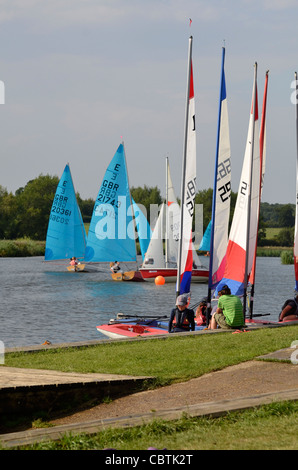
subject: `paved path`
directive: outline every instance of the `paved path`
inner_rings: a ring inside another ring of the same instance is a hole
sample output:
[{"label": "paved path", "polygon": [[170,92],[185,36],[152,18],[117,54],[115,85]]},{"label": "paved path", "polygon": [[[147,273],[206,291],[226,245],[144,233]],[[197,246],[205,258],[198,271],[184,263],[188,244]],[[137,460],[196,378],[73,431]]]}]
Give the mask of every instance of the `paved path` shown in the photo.
[{"label": "paved path", "polygon": [[[63,434],[71,432],[73,434],[82,432],[93,433],[109,427],[123,427],[134,426],[156,418],[161,418],[166,420],[177,419],[184,413],[194,416],[201,416],[206,415],[217,416],[232,411],[258,406],[275,401],[292,400],[298,400],[298,367],[290,362],[294,352],[297,358],[297,349],[287,348],[264,356],[260,359],[273,359],[277,361],[287,361],[284,369],[290,369],[288,374],[284,374],[284,380],[274,381],[276,388],[267,393],[256,393],[257,389],[253,383],[254,392],[246,396],[237,396],[237,389],[235,385],[235,396],[231,399],[211,400],[201,403],[189,403],[185,406],[173,407],[148,412],[134,413],[139,408],[135,406],[133,414],[124,413],[118,416],[84,420],[77,422],[72,422],[45,429],[32,429],[22,432],[9,433],[0,435],[0,442],[3,447],[19,446],[51,439],[59,439]],[[106,381],[123,380],[123,384],[128,384],[135,377],[104,374],[87,374],[65,373],[54,371],[44,371],[2,367],[0,377],[0,390],[12,387],[18,388],[26,386],[30,387],[43,384],[61,384],[78,382]],[[279,371],[277,377],[282,377],[280,370],[284,362],[279,362],[277,367]],[[227,368],[222,371],[222,375],[229,375]],[[239,368],[242,374],[245,367],[240,363]],[[140,393],[158,393],[158,389],[150,392],[142,392]],[[220,371],[208,375],[213,376],[219,375]],[[208,374],[198,379],[207,380]],[[236,365],[230,368],[235,373]],[[235,380],[236,376],[234,375],[233,380],[236,386]],[[189,388],[189,382],[184,385]],[[177,386],[184,384],[173,384]]]},{"label": "paved path", "polygon": [[105,374],[97,374],[95,373],[83,374],[72,372],[64,372],[52,370],[29,369],[9,367],[1,367],[0,372],[0,389],[3,389],[13,387],[23,387],[51,385],[66,384],[83,383],[98,382],[117,381],[121,380],[125,382],[134,379],[144,379],[144,377],[134,377],[125,375]]}]

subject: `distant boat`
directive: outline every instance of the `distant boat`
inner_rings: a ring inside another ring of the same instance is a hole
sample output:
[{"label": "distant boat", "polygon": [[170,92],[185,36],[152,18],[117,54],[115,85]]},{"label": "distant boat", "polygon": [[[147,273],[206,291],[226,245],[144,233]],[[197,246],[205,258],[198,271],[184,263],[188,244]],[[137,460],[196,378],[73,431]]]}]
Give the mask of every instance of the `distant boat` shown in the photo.
[{"label": "distant boat", "polygon": [[[166,158],[166,204],[162,204],[150,241],[147,251],[140,270],[143,278],[147,281],[155,281],[156,277],[163,276],[166,282],[176,282],[177,278],[178,244],[179,246],[181,209],[177,202],[171,177],[168,158]],[[193,247],[193,255],[195,267],[193,267],[192,274],[193,282],[207,282],[208,278],[208,269],[202,265],[198,256]]]},{"label": "distant boat", "polygon": [[114,155],[107,169],[103,179],[94,205],[93,212],[88,233],[87,244],[85,254],[85,261],[91,263],[114,263],[115,260],[121,263],[134,263],[134,269],[121,271],[115,273],[111,272],[112,279],[118,281],[144,281],[137,267],[136,232],[132,201],[129,185],[125,152],[123,143],[121,143]]},{"label": "distant boat", "polygon": [[74,266],[68,266],[67,269],[74,271],[81,271],[85,269],[85,264],[80,262],[84,257],[86,245],[86,234],[80,210],[77,201],[69,165],[67,164],[62,175],[57,187],[50,214],[46,239],[45,257],[45,261],[50,261],[67,260],[70,262],[71,258],[75,257],[78,263]]}]

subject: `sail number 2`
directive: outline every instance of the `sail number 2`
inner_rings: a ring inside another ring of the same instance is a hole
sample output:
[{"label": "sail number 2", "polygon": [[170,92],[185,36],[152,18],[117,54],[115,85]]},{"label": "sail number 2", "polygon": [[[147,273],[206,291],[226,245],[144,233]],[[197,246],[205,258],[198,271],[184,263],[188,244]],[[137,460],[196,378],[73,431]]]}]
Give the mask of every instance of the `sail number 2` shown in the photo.
[{"label": "sail number 2", "polygon": [[196,178],[192,178],[194,179],[188,181],[187,183],[186,200],[186,206],[191,217],[193,217],[194,209],[194,203],[196,191]]},{"label": "sail number 2", "polygon": [[[231,163],[230,158],[227,158],[227,159],[220,163],[219,163],[218,167],[217,178],[217,182],[220,182],[224,184],[218,186],[218,193],[221,200],[223,202],[227,201],[230,198],[231,194],[231,183],[229,175],[230,175],[231,171]],[[221,181],[224,179],[225,177],[225,181]]]}]

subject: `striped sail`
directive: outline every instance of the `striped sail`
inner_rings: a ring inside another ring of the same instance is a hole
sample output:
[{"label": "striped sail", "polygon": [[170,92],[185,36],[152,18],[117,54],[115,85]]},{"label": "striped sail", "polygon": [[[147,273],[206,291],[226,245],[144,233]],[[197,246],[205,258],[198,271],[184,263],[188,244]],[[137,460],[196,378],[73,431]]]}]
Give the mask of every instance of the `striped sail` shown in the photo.
[{"label": "striped sail", "polygon": [[[268,76],[269,70],[266,73],[264,93],[263,100],[262,113],[260,131],[260,166],[261,170],[260,175],[260,184],[259,199],[258,218],[258,222],[259,220],[260,208],[262,191],[263,187],[265,173],[266,153],[266,120],[267,98],[268,80]],[[254,258],[253,263],[252,270],[249,277],[249,282],[251,285],[250,308],[250,314],[252,315],[253,311],[254,291],[255,279],[256,263],[257,243],[256,239]]]},{"label": "striped sail", "polygon": [[296,102],[296,144],[297,148],[296,165],[296,201],[295,220],[295,224],[294,247],[294,260],[295,282],[295,289],[298,293],[298,83],[297,72],[295,72],[295,78],[296,92],[295,96]]},{"label": "striped sail", "polygon": [[86,234],[80,210],[76,198],[75,191],[69,165],[67,164],[57,187],[51,210],[48,227],[46,240],[45,261],[68,259],[74,256],[77,258],[83,258],[85,253],[86,243]]},{"label": "striped sail", "polygon": [[119,146],[105,174],[95,202],[93,212],[89,229],[85,257],[85,261],[94,262],[110,262],[116,260],[120,262],[136,262],[135,223],[133,219],[133,213],[128,178],[124,146],[122,142]]},{"label": "striped sail", "polygon": [[224,67],[225,55],[225,48],[222,49],[222,64],[220,89],[219,110],[215,170],[211,227],[210,256],[209,283],[209,294],[211,297],[211,292],[223,277],[226,263],[226,253],[228,241],[228,234],[230,210],[231,182],[231,156],[227,99]]},{"label": "striped sail", "polygon": [[257,237],[258,225],[259,194],[260,190],[260,152],[259,141],[258,118],[257,81],[257,64],[255,64],[255,69],[251,109],[249,123],[248,133],[242,171],[232,224],[230,232],[226,256],[226,264],[223,278],[217,286],[216,293],[220,290],[222,286],[226,284],[230,287],[232,294],[241,295],[246,293],[248,278],[252,268]]},{"label": "striped sail", "polygon": [[188,67],[186,105],[185,134],[181,192],[181,221],[179,245],[178,256],[178,263],[176,289],[177,295],[190,292],[191,276],[193,263],[192,242],[192,225],[194,208],[195,204],[194,202],[196,191],[196,140],[195,117],[194,85],[193,82],[192,57],[192,37],[189,37],[189,44]]}]

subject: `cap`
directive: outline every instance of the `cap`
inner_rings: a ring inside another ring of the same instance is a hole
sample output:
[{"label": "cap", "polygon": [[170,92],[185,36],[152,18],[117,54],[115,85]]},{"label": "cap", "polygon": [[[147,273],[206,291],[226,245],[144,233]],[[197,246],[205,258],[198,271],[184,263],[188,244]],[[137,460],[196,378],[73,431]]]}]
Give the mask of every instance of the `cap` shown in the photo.
[{"label": "cap", "polygon": [[178,306],[182,306],[186,305],[188,301],[187,299],[188,298],[182,295],[179,295],[176,300],[176,305]]}]

